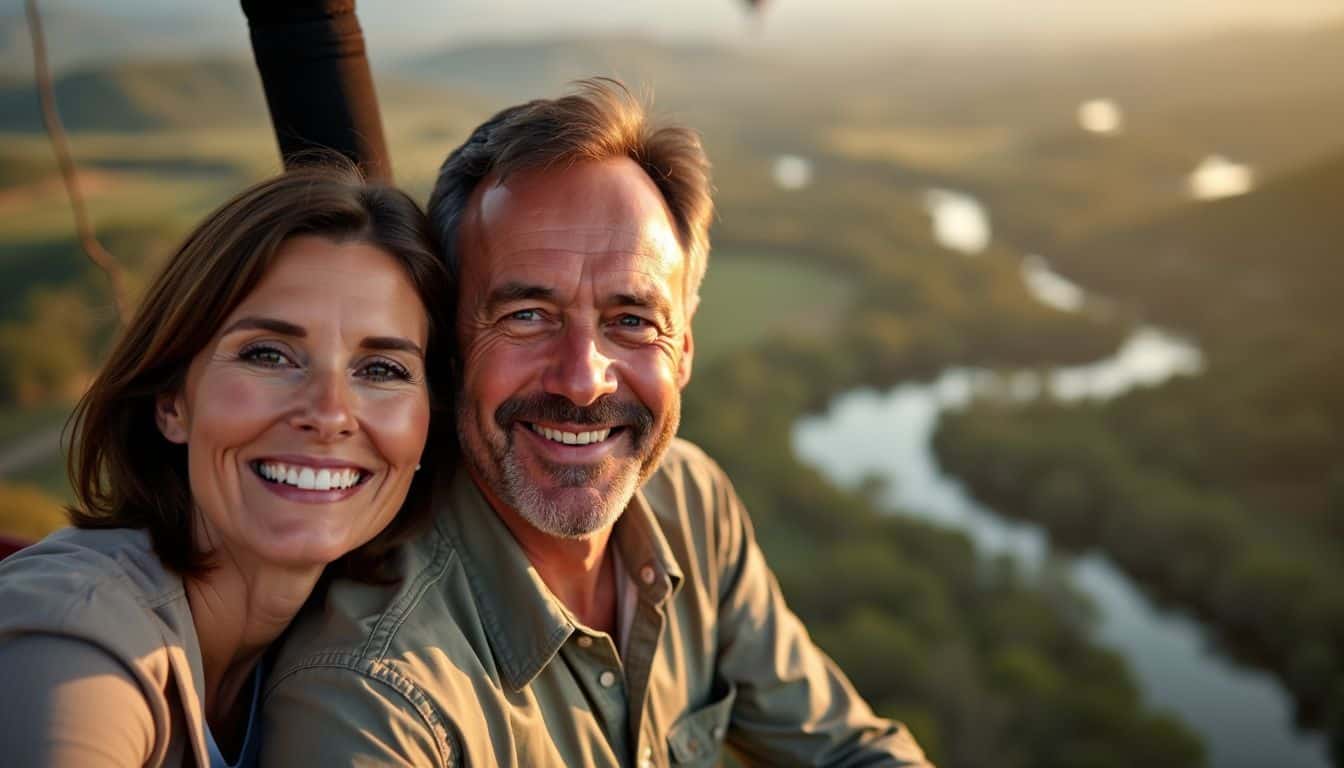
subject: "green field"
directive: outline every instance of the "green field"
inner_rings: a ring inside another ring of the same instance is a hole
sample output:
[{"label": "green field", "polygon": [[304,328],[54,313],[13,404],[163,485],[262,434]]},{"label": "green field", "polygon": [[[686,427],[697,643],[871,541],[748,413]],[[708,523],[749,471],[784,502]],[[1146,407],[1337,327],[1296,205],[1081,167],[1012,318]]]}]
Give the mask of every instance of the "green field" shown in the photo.
[{"label": "green field", "polygon": [[831,332],[849,307],[853,290],[850,281],[820,265],[812,266],[783,254],[774,256],[715,251],[712,256],[706,279],[701,291],[701,303],[694,321],[696,364],[709,364],[728,353],[757,343],[776,335],[817,339]]}]

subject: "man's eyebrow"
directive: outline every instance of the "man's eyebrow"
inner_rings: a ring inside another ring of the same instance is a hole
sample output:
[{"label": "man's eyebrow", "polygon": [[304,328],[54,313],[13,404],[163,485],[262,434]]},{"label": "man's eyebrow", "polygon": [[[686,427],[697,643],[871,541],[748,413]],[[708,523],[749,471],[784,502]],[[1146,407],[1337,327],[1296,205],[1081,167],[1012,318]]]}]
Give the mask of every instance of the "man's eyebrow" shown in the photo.
[{"label": "man's eyebrow", "polygon": [[299,338],[306,337],[307,333],[303,327],[286,321],[270,318],[255,316],[248,316],[239,319],[226,328],[221,335],[226,335],[241,330],[264,330]]},{"label": "man's eyebrow", "polygon": [[423,358],[424,354],[422,348],[417,344],[407,339],[400,337],[367,337],[360,342],[362,347],[375,350],[394,351],[404,351],[412,353]]},{"label": "man's eyebrow", "polygon": [[612,295],[608,302],[612,306],[627,306],[651,309],[664,316],[670,315],[671,303],[663,293],[653,290],[645,291],[623,292]]},{"label": "man's eyebrow", "polygon": [[549,301],[555,298],[555,290],[545,286],[514,281],[510,281],[492,289],[487,298],[486,306],[491,309],[503,304],[516,301],[537,300]]}]

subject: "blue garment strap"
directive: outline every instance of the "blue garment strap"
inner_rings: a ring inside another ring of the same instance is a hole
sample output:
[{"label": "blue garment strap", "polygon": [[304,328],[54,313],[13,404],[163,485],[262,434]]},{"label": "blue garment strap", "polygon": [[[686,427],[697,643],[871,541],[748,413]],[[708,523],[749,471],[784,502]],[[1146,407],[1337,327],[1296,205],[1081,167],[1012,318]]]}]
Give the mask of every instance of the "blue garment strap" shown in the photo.
[{"label": "blue garment strap", "polygon": [[259,702],[266,663],[263,662],[257,664],[254,670],[251,700],[242,747],[240,750],[237,762],[231,764],[226,761],[207,723],[206,736],[210,768],[257,768],[260,743],[260,729],[258,723]]}]

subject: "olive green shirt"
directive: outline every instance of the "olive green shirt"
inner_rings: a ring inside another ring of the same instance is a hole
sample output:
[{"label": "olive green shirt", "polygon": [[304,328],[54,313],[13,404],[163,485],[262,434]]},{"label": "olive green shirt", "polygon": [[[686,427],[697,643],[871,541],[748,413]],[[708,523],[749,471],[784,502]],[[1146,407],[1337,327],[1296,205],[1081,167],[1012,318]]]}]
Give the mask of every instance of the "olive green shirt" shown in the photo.
[{"label": "olive green shirt", "polygon": [[616,523],[611,541],[638,595],[622,656],[613,636],[585,628],[549,591],[508,530],[467,475],[461,471],[440,502],[434,528],[398,552],[399,583],[381,587],[338,580],[297,622],[271,674],[264,700],[263,765],[550,766],[672,766],[716,764],[726,741],[746,763],[763,765],[929,765],[903,725],[876,717],[787,607],[755,541],[747,516],[723,472],[697,448],[679,439]]}]

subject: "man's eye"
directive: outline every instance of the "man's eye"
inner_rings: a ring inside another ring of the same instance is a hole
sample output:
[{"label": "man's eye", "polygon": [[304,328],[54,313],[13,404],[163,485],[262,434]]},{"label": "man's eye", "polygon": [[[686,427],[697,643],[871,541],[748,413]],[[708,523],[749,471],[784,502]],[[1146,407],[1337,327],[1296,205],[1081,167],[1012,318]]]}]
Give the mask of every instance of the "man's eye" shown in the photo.
[{"label": "man's eye", "polygon": [[509,319],[527,322],[535,321],[541,319],[541,314],[539,310],[533,309],[525,309],[513,312],[509,315]]},{"label": "man's eye", "polygon": [[239,359],[248,362],[254,363],[264,367],[278,368],[295,365],[283,351],[275,347],[263,345],[244,348],[239,354]]},{"label": "man's eye", "polygon": [[625,328],[640,328],[652,325],[646,320],[638,316],[626,314],[621,316],[617,319],[617,324]]}]

